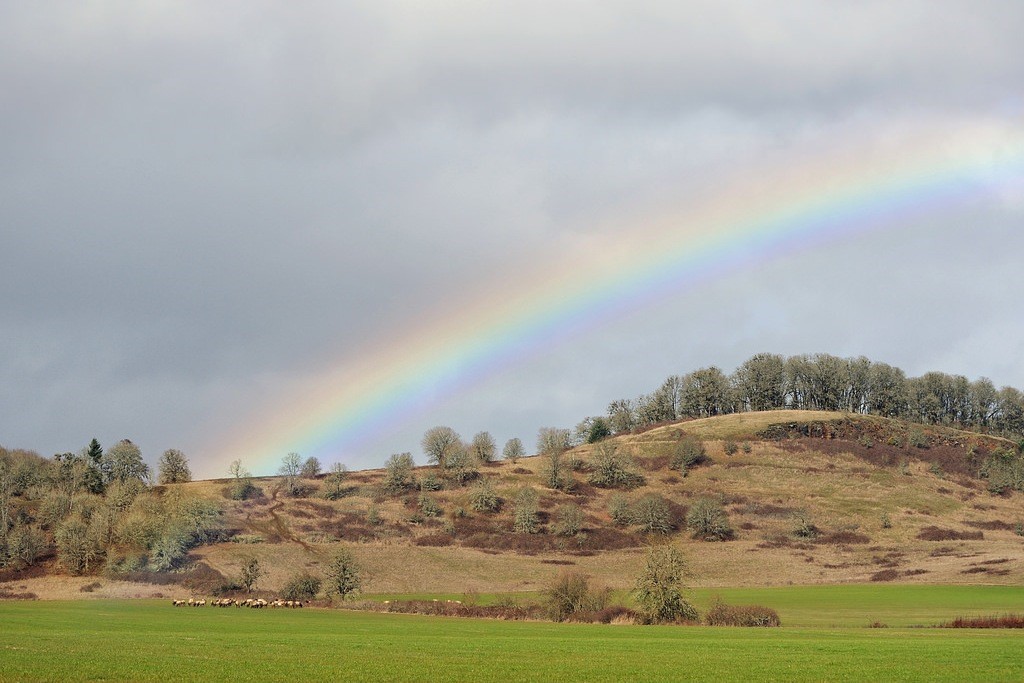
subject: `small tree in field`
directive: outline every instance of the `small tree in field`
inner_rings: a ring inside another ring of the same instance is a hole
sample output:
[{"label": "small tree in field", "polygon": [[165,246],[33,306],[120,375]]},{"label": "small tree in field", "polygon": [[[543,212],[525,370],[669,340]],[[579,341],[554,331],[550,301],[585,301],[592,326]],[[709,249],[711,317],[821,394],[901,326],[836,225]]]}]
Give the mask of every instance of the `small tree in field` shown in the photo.
[{"label": "small tree in field", "polygon": [[158,482],[163,485],[167,484],[189,482],[192,477],[188,464],[187,458],[182,451],[175,449],[168,449],[163,453],[158,462]]},{"label": "small tree in field", "polygon": [[669,534],[673,528],[673,523],[670,509],[665,499],[656,494],[648,494],[635,502],[631,509],[632,523],[640,527],[642,531],[650,533]]},{"label": "small tree in field", "polygon": [[671,467],[680,471],[683,476],[686,476],[691,468],[706,461],[707,459],[705,446],[702,440],[696,437],[691,436],[687,436],[677,443],[672,454],[671,463]]},{"label": "small tree in field", "polygon": [[483,512],[495,512],[500,508],[501,502],[490,480],[486,479],[481,479],[473,488],[470,498],[470,506],[474,511]]},{"label": "small tree in field", "polygon": [[239,584],[245,588],[247,593],[251,593],[253,588],[255,587],[259,579],[265,572],[261,566],[259,561],[255,556],[250,556],[243,559],[240,571],[239,580]]},{"label": "small tree in field", "polygon": [[326,579],[328,594],[338,594],[339,599],[344,600],[359,591],[362,585],[361,572],[359,567],[350,551],[343,548],[335,554],[326,569]]},{"label": "small tree in field", "polygon": [[596,443],[612,435],[612,429],[609,420],[603,417],[596,417],[591,424],[586,439],[587,443]]},{"label": "small tree in field", "polygon": [[474,479],[479,475],[476,458],[469,447],[461,445],[449,453],[442,468],[442,476],[447,480],[456,483],[461,486]]},{"label": "small tree in field", "polygon": [[559,507],[556,514],[556,522],[555,529],[557,534],[565,536],[575,536],[581,532],[584,521],[584,513],[578,505],[570,503]]},{"label": "small tree in field", "polygon": [[505,445],[503,451],[503,458],[508,461],[514,464],[518,462],[519,459],[525,455],[525,451],[522,442],[519,438],[515,437],[508,440]]},{"label": "small tree in field", "polygon": [[450,427],[444,426],[438,426],[430,429],[425,433],[421,441],[421,445],[430,463],[435,464],[444,469],[447,465],[450,457],[460,451],[464,451],[465,447],[458,433]]},{"label": "small tree in field", "polygon": [[346,483],[348,472],[346,465],[339,463],[335,463],[326,477],[324,485],[321,494],[325,499],[332,500],[336,500],[345,496],[349,492]]},{"label": "small tree in field", "polygon": [[286,490],[290,494],[295,494],[299,487],[299,479],[302,469],[302,461],[301,456],[297,453],[292,452],[287,454],[282,460],[282,464],[279,469],[279,473],[284,477]]},{"label": "small tree in field", "polygon": [[687,525],[694,533],[694,537],[707,541],[714,541],[727,540],[733,536],[733,531],[729,524],[727,515],[720,502],[710,498],[699,498],[690,508],[687,514]]},{"label": "small tree in field", "polygon": [[483,431],[476,434],[473,438],[471,444],[471,449],[477,460],[481,463],[490,463],[495,459],[496,451],[496,445],[494,440],[489,432]]},{"label": "small tree in field", "polygon": [[150,476],[150,467],[143,462],[141,451],[137,445],[127,439],[123,439],[105,452],[103,458],[104,472],[109,473],[110,481],[126,482],[130,480],[137,480],[143,482],[148,481]]},{"label": "small tree in field", "polygon": [[538,517],[537,513],[538,503],[538,495],[534,489],[528,487],[524,487],[517,493],[514,504],[514,520],[513,524],[515,532],[532,534],[538,532]]},{"label": "small tree in field", "polygon": [[285,600],[310,600],[314,599],[321,589],[322,582],[320,578],[312,575],[306,571],[292,577],[285,585],[281,592],[281,597]]},{"label": "small tree in field", "polygon": [[604,488],[634,488],[645,483],[644,477],[637,472],[632,458],[627,454],[619,451],[613,443],[605,442],[595,446],[593,466],[594,470],[590,478],[590,483],[596,486]]},{"label": "small tree in field", "polygon": [[303,478],[314,479],[321,473],[322,467],[320,461],[315,456],[311,456],[303,462],[301,470],[301,475]]},{"label": "small tree in field", "polygon": [[408,452],[391,455],[385,463],[385,474],[382,487],[386,493],[397,494],[413,489],[416,484],[413,469],[415,465],[412,455]]},{"label": "small tree in field", "polygon": [[251,483],[250,474],[242,465],[240,460],[233,460],[229,467],[229,472],[233,479],[230,489],[230,497],[234,500],[245,500],[258,491],[256,487]]},{"label": "small tree in field", "polygon": [[676,621],[696,621],[698,617],[696,610],[682,595],[683,582],[686,572],[686,564],[680,551],[674,547],[666,545],[653,547],[648,551],[643,569],[637,579],[633,593],[645,623],[652,624]]}]

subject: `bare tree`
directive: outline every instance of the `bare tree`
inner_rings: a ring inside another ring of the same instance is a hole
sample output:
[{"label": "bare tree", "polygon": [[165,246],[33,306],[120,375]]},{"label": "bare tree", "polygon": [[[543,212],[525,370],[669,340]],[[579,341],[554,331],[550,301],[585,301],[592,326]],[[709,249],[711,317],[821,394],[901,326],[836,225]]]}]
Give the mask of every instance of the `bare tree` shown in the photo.
[{"label": "bare tree", "polygon": [[298,489],[300,476],[303,463],[301,457],[298,453],[292,452],[283,457],[279,473],[285,478],[285,486],[289,494],[294,494]]},{"label": "bare tree", "polygon": [[182,451],[175,449],[168,449],[161,456],[158,462],[158,483],[163,484],[181,483],[191,481],[192,476],[189,468],[187,459]]},{"label": "bare tree", "polygon": [[313,479],[317,477],[321,472],[322,468],[320,461],[315,456],[311,456],[303,462],[301,470],[301,477]]},{"label": "bare tree", "polygon": [[430,462],[442,467],[446,466],[448,459],[464,448],[461,438],[455,430],[446,426],[437,426],[428,430],[422,438],[421,445]]},{"label": "bare tree", "polygon": [[362,585],[361,569],[350,551],[344,548],[335,553],[326,570],[326,576],[329,594],[337,594],[342,601],[353,594],[359,591]]},{"label": "bare tree", "polygon": [[698,616],[696,611],[683,595],[683,581],[686,574],[686,565],[681,552],[673,546],[665,545],[652,547],[646,555],[644,567],[636,581],[633,593],[646,623],[662,623],[680,620],[695,621]]},{"label": "bare tree", "polygon": [[260,578],[266,573],[259,561],[255,556],[244,557],[240,569],[239,582],[246,590],[250,594]]},{"label": "bare tree", "polygon": [[391,494],[402,493],[415,487],[415,479],[413,473],[413,469],[415,465],[412,455],[407,452],[391,455],[385,463],[385,474],[382,486],[385,491]]},{"label": "bare tree", "polygon": [[474,436],[471,445],[472,452],[480,463],[488,463],[494,460],[496,452],[496,445],[494,440],[490,433],[485,431],[481,431]]},{"label": "bare tree", "polygon": [[508,440],[505,445],[503,451],[503,458],[508,461],[514,464],[522,457],[525,455],[525,451],[522,442],[517,436]]},{"label": "bare tree", "polygon": [[126,482],[132,478],[145,483],[150,477],[150,468],[143,460],[140,448],[128,439],[124,439],[108,449],[104,454],[105,468],[109,475],[111,481]]}]

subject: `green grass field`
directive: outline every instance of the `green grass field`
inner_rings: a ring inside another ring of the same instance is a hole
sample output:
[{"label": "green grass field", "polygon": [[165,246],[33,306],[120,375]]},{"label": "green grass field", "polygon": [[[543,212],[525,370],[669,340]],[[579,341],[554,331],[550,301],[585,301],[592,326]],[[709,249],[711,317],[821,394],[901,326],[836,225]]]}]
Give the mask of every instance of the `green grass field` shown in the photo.
[{"label": "green grass field", "polygon": [[[708,588],[691,590],[687,593],[699,611],[703,612],[712,601],[719,598],[730,604],[760,604],[776,609],[785,627],[860,628],[878,621],[892,627],[932,626],[960,616],[975,616],[1009,612],[1024,613],[1024,586],[978,585],[951,586],[883,584],[851,584],[839,585],[737,588]],[[364,596],[372,600],[473,600],[485,605],[505,599],[540,600],[540,595],[523,593],[471,594],[390,593]],[[616,600],[629,604],[628,593],[616,591]]]},{"label": "green grass field", "polygon": [[[1024,611],[1024,587],[833,586],[716,591],[731,602],[756,602],[777,608],[787,625],[778,629],[614,626],[507,622],[325,610],[263,610],[172,607],[165,601],[0,602],[0,681],[42,680],[459,680],[924,680],[987,681],[1024,680],[1024,632],[910,628],[864,629],[874,619],[894,625],[935,623],[962,614]],[[696,595],[698,604],[711,597],[707,592]]]}]

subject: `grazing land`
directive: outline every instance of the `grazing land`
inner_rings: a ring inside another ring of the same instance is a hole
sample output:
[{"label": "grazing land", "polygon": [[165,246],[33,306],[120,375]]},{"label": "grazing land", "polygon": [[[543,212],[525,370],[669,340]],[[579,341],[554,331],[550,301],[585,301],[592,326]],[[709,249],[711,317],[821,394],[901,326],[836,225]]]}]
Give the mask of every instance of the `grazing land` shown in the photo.
[{"label": "grazing land", "polygon": [[[165,601],[0,602],[0,679],[7,681],[38,680],[341,680],[633,680],[819,680],[968,681],[1018,680],[1024,677],[1024,634],[1018,631],[940,629],[785,627],[778,629],[616,626],[475,620],[329,610],[270,610],[173,608]],[[857,611],[857,595],[838,586],[808,591],[801,588],[771,589],[782,614],[801,615],[801,604],[820,604],[821,591],[836,591],[835,604],[847,607],[835,613],[838,622],[861,627],[880,605]],[[972,589],[936,588],[902,600],[901,613],[908,607],[922,614],[936,614],[936,605],[949,599],[977,602]],[[1019,608],[1024,598],[1018,590],[1013,605]]]}]

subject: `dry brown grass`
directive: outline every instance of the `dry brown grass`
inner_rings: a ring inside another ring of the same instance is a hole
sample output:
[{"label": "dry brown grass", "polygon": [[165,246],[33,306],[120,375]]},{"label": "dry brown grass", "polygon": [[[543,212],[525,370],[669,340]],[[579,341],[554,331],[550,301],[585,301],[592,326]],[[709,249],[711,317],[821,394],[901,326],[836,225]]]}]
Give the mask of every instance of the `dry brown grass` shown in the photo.
[{"label": "dry brown grass", "polygon": [[[635,456],[647,476],[647,485],[625,493],[579,485],[573,495],[541,487],[542,460],[534,456],[481,469],[505,503],[497,513],[473,513],[467,488],[455,487],[431,493],[443,512],[441,518],[416,519],[418,492],[396,497],[380,495],[381,469],[351,473],[352,494],[335,501],[283,497],[276,477],[255,479],[266,497],[244,502],[226,500],[227,480],[193,482],[181,486],[223,505],[225,526],[249,537],[263,536],[263,544],[223,543],[197,548],[194,555],[225,577],[236,577],[242,557],[255,554],[269,573],[258,583],[261,591],[275,592],[297,571],[317,572],[341,543],[364,565],[367,592],[506,592],[539,590],[568,562],[597,582],[617,589],[628,588],[639,570],[647,543],[678,543],[690,560],[693,586],[787,585],[882,580],[940,583],[1019,583],[1024,580],[1024,549],[1014,531],[1022,495],[990,496],[974,479],[933,475],[926,448],[908,458],[905,468],[889,446],[867,446],[851,436],[905,430],[907,426],[880,418],[804,411],[779,411],[734,415],[667,425],[615,439],[621,448]],[[646,537],[631,527],[614,527],[607,510],[610,498],[619,494],[634,501],[651,493],[666,498],[678,519],[695,499],[709,496],[722,502],[737,539],[720,545],[694,541],[684,527],[667,537]],[[106,581],[90,594],[78,590],[96,577],[46,577],[0,585],[16,593],[18,584],[43,597],[125,597],[170,594],[174,587]],[[515,491],[525,485],[539,488],[543,527],[538,535],[512,534]],[[711,463],[691,469],[685,478],[667,469],[669,449],[684,434],[704,438]],[[966,455],[968,447],[984,448],[1000,440],[939,428],[925,428],[946,463]],[[550,525],[561,505],[578,504],[585,519],[582,537],[557,537]],[[799,510],[823,531],[814,541],[794,538],[795,516]],[[751,442],[751,451],[725,455],[722,439]],[[942,545],[918,536],[928,526],[952,533]],[[756,437],[774,425],[784,427],[780,442]],[[812,430],[812,437],[798,436],[791,425]],[[585,461],[593,453],[590,446],[576,449]],[[380,520],[375,524],[368,518],[372,508]],[[433,469],[417,468],[420,479]]]}]

